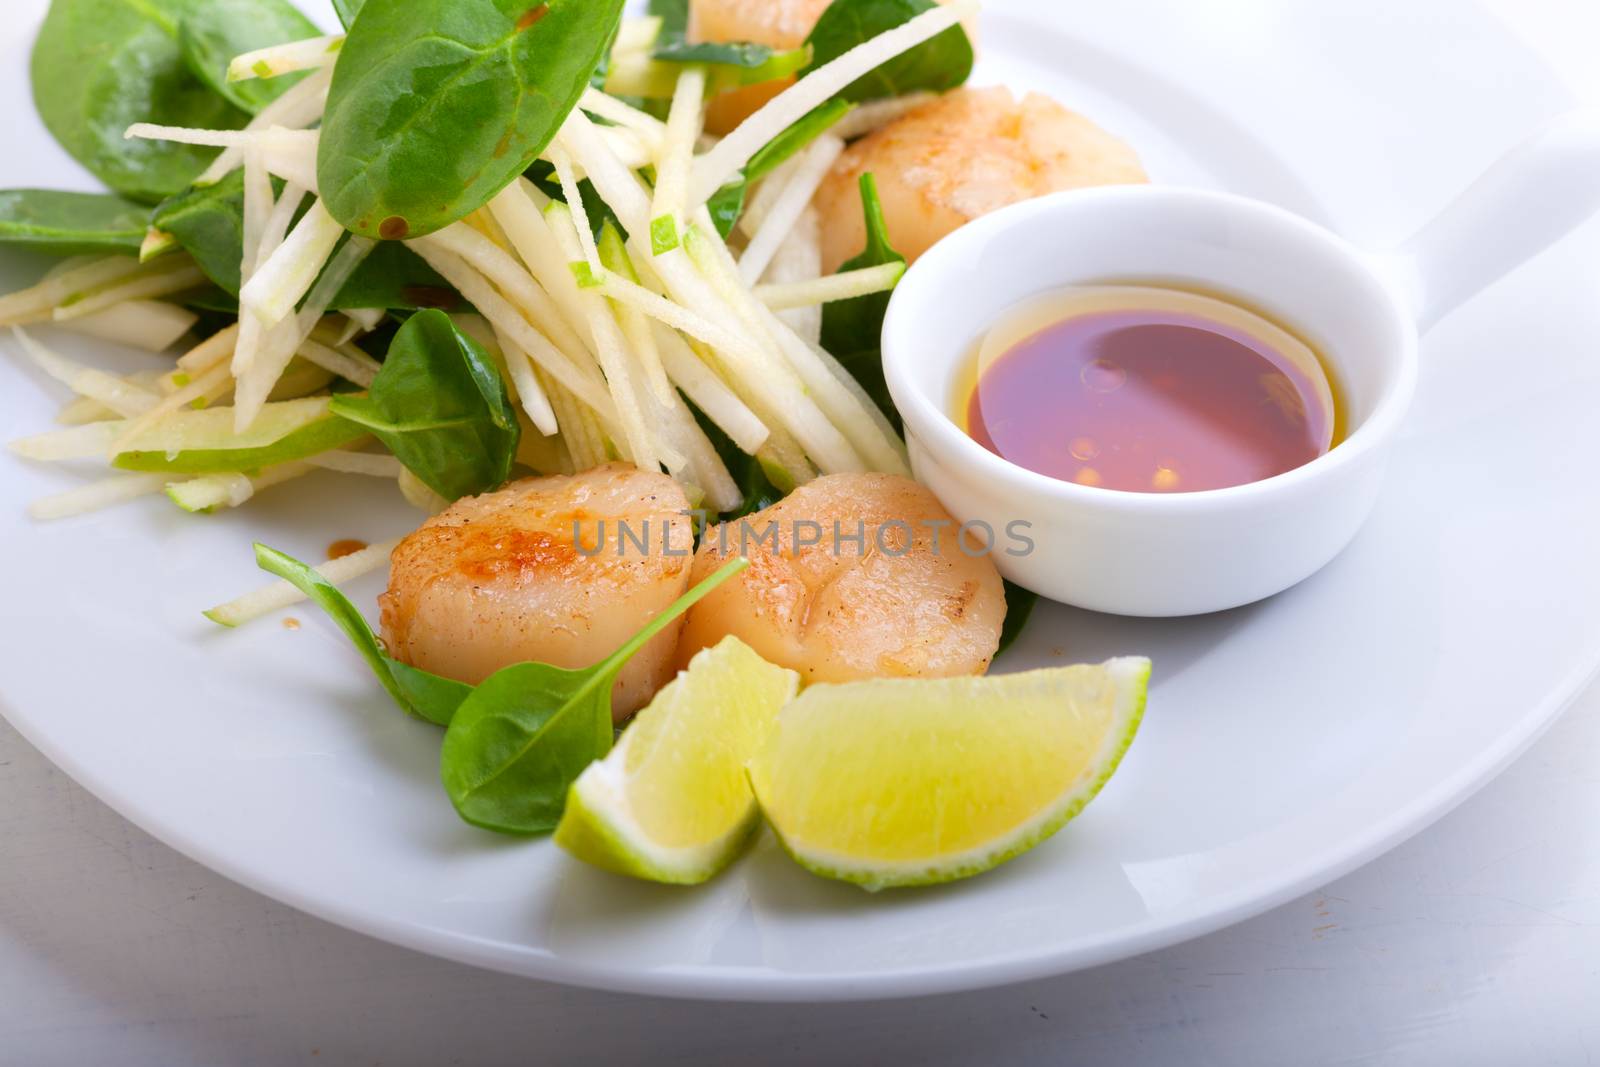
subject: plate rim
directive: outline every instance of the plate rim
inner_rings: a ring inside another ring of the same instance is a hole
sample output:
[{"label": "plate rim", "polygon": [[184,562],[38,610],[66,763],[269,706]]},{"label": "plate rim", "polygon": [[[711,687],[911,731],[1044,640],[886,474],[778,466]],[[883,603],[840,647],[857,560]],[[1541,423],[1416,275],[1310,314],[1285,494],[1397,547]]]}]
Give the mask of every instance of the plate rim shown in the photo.
[{"label": "plate rim", "polygon": [[1205,935],[1267,911],[1346,874],[1420,832],[1483,787],[1535,742],[1600,675],[1600,648],[1521,714],[1507,716],[1506,727],[1472,758],[1362,832],[1343,837],[1338,848],[1307,854],[1282,874],[1258,880],[1224,894],[1197,898],[1204,906],[1187,906],[1060,945],[973,962],[945,962],[864,973],[783,971],[771,968],[697,964],[649,968],[598,963],[557,955],[542,947],[518,945],[349,905],[329,894],[319,898],[278,877],[269,865],[250,866],[215,852],[201,836],[141,806],[134,795],[118,790],[45,734],[45,716],[22,713],[0,692],[0,713],[30,745],[104,804],[165,845],[245,887],[325,921],[420,952],[503,973],[586,988],[682,999],[797,1003],[875,1000],[953,993],[1055,976],[1147,953]]},{"label": "plate rim", "polygon": [[1224,897],[1201,898],[1214,902],[1165,919],[1149,919],[1061,947],[976,963],[950,963],[860,974],[825,972],[795,973],[756,968],[655,967],[646,969],[601,965],[540,952],[509,949],[497,941],[403,921],[313,898],[259,869],[246,869],[212,852],[204,842],[145,813],[111,789],[103,792],[97,775],[23,723],[0,693],[0,713],[26,741],[97,799],[169,848],[253,891],[335,925],[415,951],[506,974],[596,990],[690,1000],[811,1003],[902,999],[999,987],[1066,974],[1138,956],[1212,933],[1285,904],[1364,865],[1430,826],[1490,782],[1545,733],[1600,675],[1599,651],[1485,751],[1364,835],[1352,838],[1330,858],[1326,852],[1305,859],[1267,888],[1244,886]]}]

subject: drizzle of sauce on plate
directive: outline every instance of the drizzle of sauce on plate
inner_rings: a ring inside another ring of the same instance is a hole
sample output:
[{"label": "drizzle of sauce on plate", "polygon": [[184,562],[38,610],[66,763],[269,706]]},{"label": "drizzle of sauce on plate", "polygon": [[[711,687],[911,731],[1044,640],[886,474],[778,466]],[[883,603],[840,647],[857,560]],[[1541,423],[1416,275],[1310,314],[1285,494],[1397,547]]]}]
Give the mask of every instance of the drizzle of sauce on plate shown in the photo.
[{"label": "drizzle of sauce on plate", "polygon": [[331,542],[327,549],[327,557],[330,561],[350,555],[369,547],[367,542],[356,539],[342,539]]}]

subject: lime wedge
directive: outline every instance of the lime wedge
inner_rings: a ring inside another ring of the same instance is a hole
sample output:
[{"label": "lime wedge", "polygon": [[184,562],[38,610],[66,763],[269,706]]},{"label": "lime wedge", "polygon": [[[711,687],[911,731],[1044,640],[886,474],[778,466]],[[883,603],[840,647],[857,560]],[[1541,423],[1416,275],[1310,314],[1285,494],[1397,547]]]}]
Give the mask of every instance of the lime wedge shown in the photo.
[{"label": "lime wedge", "polygon": [[1148,659],[1129,657],[1106,662],[999,676],[814,685],[784,708],[772,733],[750,764],[750,778],[762,809],[786,850],[807,870],[872,889],[946,882],[983,872],[1033,847],[1072,819],[1109,779],[1132,740],[1144,710],[1150,666]]},{"label": "lime wedge", "polygon": [[685,671],[661,690],[625,731],[616,747],[603,759],[588,766],[573,784],[554,840],[578,858],[611,871],[657,882],[692,885],[710,879],[733,859],[760,820],[744,767],[769,731],[781,707],[796,695],[798,673],[769,664],[736,638],[730,637],[694,656]]}]

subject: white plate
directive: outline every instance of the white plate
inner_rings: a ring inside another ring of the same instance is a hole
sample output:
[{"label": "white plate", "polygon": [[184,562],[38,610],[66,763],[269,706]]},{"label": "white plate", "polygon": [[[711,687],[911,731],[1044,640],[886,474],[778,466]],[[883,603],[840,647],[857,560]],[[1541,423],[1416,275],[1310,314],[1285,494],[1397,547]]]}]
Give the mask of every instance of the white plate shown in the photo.
[{"label": "white plate", "polygon": [[[844,999],[960,989],[1083,968],[1191,937],[1268,908],[1364,862],[1435,818],[1519,754],[1590,676],[1600,655],[1600,501],[1595,497],[1600,316],[1591,294],[1600,229],[1590,227],[1474,302],[1429,337],[1420,401],[1374,520],[1350,550],[1316,578],[1269,602],[1211,618],[1141,623],[1045,607],[1002,669],[1144,651],[1157,663],[1148,717],[1119,775],[1081,818],[1036,852],[964,885],[875,896],[805,875],[767,842],[712,886],[689,892],[626,882],[570,862],[548,842],[500,839],[459,823],[436,782],[437,730],[398,714],[342,639],[309,608],[297,632],[270,621],[233,633],[210,628],[197,609],[257,584],[247,545],[256,538],[309,557],[337,537],[386,537],[416,521],[391,487],[339,476],[275,490],[236,514],[192,518],[157,500],[43,527],[19,515],[27,498],[72,484],[66,473],[0,460],[0,541],[8,561],[0,650],[6,716],[55,762],[144,829],[245,884],[335,922],[431,953],[552,980],[671,995],[761,999]],[[1482,12],[1454,0],[1199,4],[1178,1],[1075,5],[994,2],[985,27],[983,79],[1049,90],[1135,141],[1159,179],[1221,186],[1275,200],[1365,240],[1399,237],[1532,126],[1568,105],[1568,92]],[[41,0],[16,0],[0,56],[8,141],[3,184],[90,186],[37,127],[21,76]],[[52,414],[36,376],[6,357],[0,403],[10,432],[44,428]],[[6,283],[39,268],[8,258]]]}]

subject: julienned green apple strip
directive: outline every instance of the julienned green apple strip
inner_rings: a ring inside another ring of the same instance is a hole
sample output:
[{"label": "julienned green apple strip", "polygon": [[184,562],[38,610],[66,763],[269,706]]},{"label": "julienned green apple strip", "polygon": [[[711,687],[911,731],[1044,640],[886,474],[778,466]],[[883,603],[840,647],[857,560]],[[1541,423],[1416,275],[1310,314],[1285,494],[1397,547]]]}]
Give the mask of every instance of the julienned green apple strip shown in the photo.
[{"label": "julienned green apple strip", "polygon": [[[580,112],[575,112],[563,127],[560,138],[582,164],[601,195],[630,231],[629,246],[636,262],[647,263],[676,301],[731,337],[750,336],[749,326],[740,322],[737,313],[682,247],[658,255],[646,236],[649,201],[636,176],[617,160],[597,134],[592,123]],[[843,436],[831,425],[805,393],[779,353],[759,343],[743,343],[720,351],[731,375],[740,381],[742,397],[746,391],[786,426],[826,474],[865,469]]]},{"label": "julienned green apple strip", "polygon": [[891,290],[906,270],[904,264],[893,263],[847,271],[803,282],[756,285],[753,294],[773,311],[807,307]]},{"label": "julienned green apple strip", "polygon": [[133,417],[147,412],[156,406],[160,399],[157,394],[123,378],[98,369],[84,366],[67,359],[40,343],[21,327],[13,327],[11,333],[32,362],[43,371],[79,395],[96,400],[115,413],[124,417]]},{"label": "julienned green apple strip", "polygon": [[[289,581],[278,581],[208,610],[204,614],[219,625],[236,626],[305,600],[307,595]],[[311,569],[324,580],[335,585],[350,581],[384,566],[400,539],[393,540],[373,544],[357,552],[334,559]]]},{"label": "julienned green apple strip", "polygon": [[56,520],[83,514],[159,492],[167,488],[173,476],[157,473],[131,473],[112,475],[66,491],[37,499],[28,506],[28,516],[37,520]]},{"label": "julienned green apple strip", "polygon": [[[255,132],[276,127],[288,130],[303,130],[321,120],[332,79],[332,67],[328,66],[299,82],[255,115],[244,128],[244,132]],[[195,186],[209,186],[221,180],[242,164],[243,154],[239,147],[231,146],[224,149],[195,181]]]},{"label": "julienned green apple strip", "polygon": [[154,353],[164,353],[182,340],[199,321],[199,316],[192,310],[157,299],[133,299],[122,301],[106,308],[57,324],[71,331],[138,348]]},{"label": "julienned green apple strip", "polygon": [[418,242],[417,249],[430,265],[455,286],[495,327],[503,329],[548,372],[604,418],[615,418],[611,400],[598,376],[589,374],[569,356],[553,345],[473,267],[449,250],[426,242]]},{"label": "julienned green apple strip", "polygon": [[258,79],[272,79],[291,73],[332,66],[336,61],[344,45],[345,35],[332,35],[303,39],[264,48],[238,55],[228,63],[226,76],[228,82],[235,83]]},{"label": "julienned green apple strip", "polygon": [[131,278],[163,273],[172,268],[173,263],[142,264],[132,257],[110,256],[62,272],[46,279],[30,288],[0,297],[0,325],[10,325],[50,319],[55,308],[83,299],[97,291]]},{"label": "julienned green apple strip", "polygon": [[677,244],[679,232],[683,226],[696,141],[702,132],[706,78],[703,68],[691,66],[684,69],[678,78],[673,94],[665,135],[660,152],[654,196],[650,211],[653,250],[659,252],[669,251]]},{"label": "julienned green apple strip", "polygon": [[[587,321],[600,366],[605,376],[622,430],[626,452],[640,469],[655,470],[664,465],[663,445],[646,423],[632,377],[628,369],[629,358],[623,336],[614,315],[598,292],[592,289],[578,294],[577,298]],[[573,213],[563,204],[553,203],[544,211],[551,231],[569,262],[575,262],[578,256],[588,256]],[[595,251],[591,273],[603,274]]]},{"label": "julienned green apple strip", "polygon": [[[663,367],[658,346],[649,320],[635,309],[614,304],[613,308],[630,348],[643,370],[646,381],[659,405],[670,406],[677,402],[676,395]],[[610,219],[605,221],[598,241],[601,264],[608,273],[617,275],[635,283],[640,282],[640,277],[627,252],[622,236]]]}]

